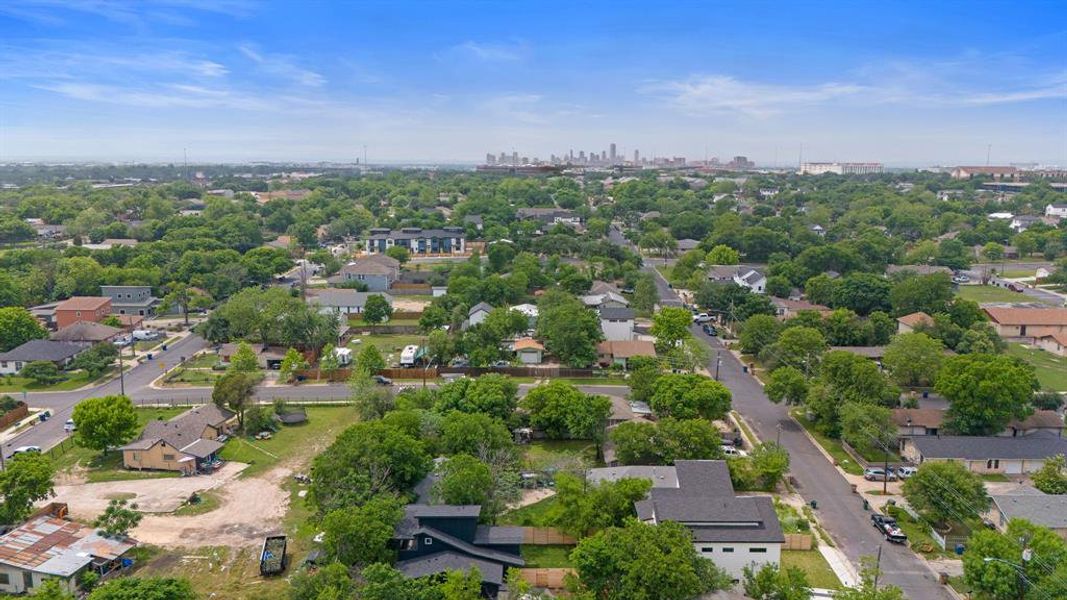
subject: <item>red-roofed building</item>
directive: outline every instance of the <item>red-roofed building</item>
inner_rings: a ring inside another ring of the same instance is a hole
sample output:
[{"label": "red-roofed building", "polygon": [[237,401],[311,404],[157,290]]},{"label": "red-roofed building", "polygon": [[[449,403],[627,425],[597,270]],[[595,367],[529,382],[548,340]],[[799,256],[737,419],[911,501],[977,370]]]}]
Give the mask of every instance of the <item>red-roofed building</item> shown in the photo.
[{"label": "red-roofed building", "polygon": [[54,322],[58,330],[80,321],[99,322],[111,314],[112,302],[111,297],[95,296],[76,296],[59,303],[55,308]]}]

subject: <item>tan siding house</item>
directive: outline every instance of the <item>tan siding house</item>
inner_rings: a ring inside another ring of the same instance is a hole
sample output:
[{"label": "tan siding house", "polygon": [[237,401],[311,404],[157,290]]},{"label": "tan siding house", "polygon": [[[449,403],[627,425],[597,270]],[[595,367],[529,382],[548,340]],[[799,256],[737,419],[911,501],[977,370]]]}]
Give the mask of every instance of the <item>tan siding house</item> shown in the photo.
[{"label": "tan siding house", "polygon": [[179,471],[188,476],[206,469],[217,462],[217,454],[224,444],[218,438],[229,433],[236,413],[211,405],[204,405],[190,410],[168,421],[154,421],[149,423],[139,439],[121,448],[124,466],[129,469]]}]

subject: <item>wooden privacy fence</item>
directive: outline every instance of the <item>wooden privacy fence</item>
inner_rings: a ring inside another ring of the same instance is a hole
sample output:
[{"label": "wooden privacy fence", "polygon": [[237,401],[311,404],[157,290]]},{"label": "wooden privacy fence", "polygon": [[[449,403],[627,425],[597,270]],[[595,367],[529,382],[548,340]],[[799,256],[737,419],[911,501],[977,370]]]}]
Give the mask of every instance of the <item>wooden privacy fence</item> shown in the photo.
[{"label": "wooden privacy fence", "polygon": [[523,527],[523,544],[534,545],[573,545],[577,544],[577,539],[571,536],[565,534],[554,528]]},{"label": "wooden privacy fence", "polygon": [[14,423],[28,416],[28,408],[25,402],[19,400],[15,407],[0,416],[0,429],[5,429]]},{"label": "wooden privacy fence", "polygon": [[553,589],[563,589],[566,575],[575,571],[573,569],[565,568],[521,568],[519,571],[522,578],[534,587]]},{"label": "wooden privacy fence", "polygon": [[785,542],[782,548],[784,550],[811,550],[813,545],[813,539],[811,534],[786,533],[785,536]]}]

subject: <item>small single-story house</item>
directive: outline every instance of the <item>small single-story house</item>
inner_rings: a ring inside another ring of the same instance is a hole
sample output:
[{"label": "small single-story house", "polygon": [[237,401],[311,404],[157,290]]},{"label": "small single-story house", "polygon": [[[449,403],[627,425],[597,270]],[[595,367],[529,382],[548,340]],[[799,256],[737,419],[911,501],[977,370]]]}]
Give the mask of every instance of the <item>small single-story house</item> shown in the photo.
[{"label": "small single-story house", "polygon": [[[897,428],[899,438],[919,436],[937,436],[942,432],[946,412],[944,409],[932,408],[897,408],[891,410],[891,420]],[[1011,421],[997,437],[1024,437],[1040,434],[1061,437],[1065,427],[1063,418],[1056,411],[1046,410],[1037,410],[1024,419]]]},{"label": "small single-story house", "polygon": [[332,288],[314,289],[307,289],[307,304],[317,307],[319,313],[326,314],[333,313],[339,315],[361,314],[364,310],[367,300],[372,296],[382,296],[391,307],[394,299],[388,294],[380,292],[360,292],[353,289],[339,288]]},{"label": "small single-story house", "polygon": [[1045,208],[1044,213],[1046,217],[1052,217],[1060,219],[1067,219],[1067,204],[1048,204]]},{"label": "small single-story house", "polygon": [[753,293],[764,294],[767,278],[763,273],[754,269],[742,269],[735,274],[733,278],[734,283],[748,289]]},{"label": "small single-story house", "polygon": [[675,485],[670,487],[667,475],[661,480],[653,479],[653,486],[646,499],[635,502],[637,518],[644,523],[655,524],[673,520],[689,529],[696,552],[701,556],[709,559],[738,581],[745,567],[752,567],[757,570],[764,564],[778,565],[781,560],[781,552],[785,537],[770,496],[737,496],[734,491],[726,462],[721,460],[677,460],[675,464]]},{"label": "small single-story house", "polygon": [[987,518],[997,529],[1003,532],[1011,519],[1023,519],[1038,526],[1047,527],[1062,538],[1067,539],[1067,495],[1049,495],[1029,486],[1022,486],[1026,491],[1018,490],[1009,493],[991,495],[992,506]]},{"label": "small single-story house", "polygon": [[13,349],[6,352],[0,353],[0,374],[6,375],[17,374],[29,363],[37,361],[46,361],[55,364],[58,369],[66,369],[76,356],[88,348],[85,346],[72,343],[48,340],[30,340]]},{"label": "small single-story house", "polygon": [[469,327],[481,324],[493,309],[492,306],[484,302],[480,302],[469,309],[466,326]]},{"label": "small single-story house", "polygon": [[772,297],[771,302],[775,307],[776,317],[781,320],[786,320],[794,317],[803,311],[813,311],[823,316],[828,314],[833,310],[828,307],[802,300],[787,299]]},{"label": "small single-story house", "polygon": [[[257,356],[259,367],[270,370],[278,370],[288,350],[287,348],[279,346],[267,346],[256,344],[250,345]],[[222,363],[229,363],[238,346],[238,343],[228,343],[222,345],[219,350],[218,354]]]},{"label": "small single-story house", "polygon": [[112,342],[123,334],[122,329],[89,321],[79,321],[55,332],[50,335],[51,341],[64,342],[86,347],[90,347],[99,343]]},{"label": "small single-story house", "polygon": [[1053,354],[1063,357],[1067,357],[1067,332],[1058,332],[1044,335],[1035,339],[1035,345],[1044,350]]},{"label": "small single-story house", "polygon": [[933,318],[925,312],[920,311],[897,318],[898,326],[898,333],[912,333],[920,326],[928,327],[934,324]]},{"label": "small single-story house", "polygon": [[652,411],[646,403],[638,401],[632,401],[620,396],[609,395],[608,397],[611,401],[611,413],[608,418],[607,424],[608,428],[622,423],[637,420],[649,422],[653,421]]},{"label": "small single-story house", "polygon": [[961,463],[969,470],[976,473],[1028,474],[1039,470],[1048,458],[1060,454],[1067,454],[1067,439],[1047,434],[1035,434],[1023,437],[978,436],[918,436],[905,439],[902,454],[905,458],[918,464],[928,461],[955,461]]},{"label": "small single-story house", "polygon": [[39,510],[26,521],[0,537],[0,592],[7,594],[20,594],[33,593],[46,579],[58,580],[62,588],[72,593],[78,589],[78,579],[84,572],[92,572],[101,577],[122,566],[123,556],[138,545],[135,539],[127,537],[105,537],[94,528],[66,519],[68,505],[61,503],[52,503]]},{"label": "small single-story house", "polygon": [[537,305],[525,303],[514,306],[512,306],[510,310],[516,311],[521,313],[527,317],[529,329],[532,329],[536,327],[537,320],[539,313]]},{"label": "small single-story house", "polygon": [[218,438],[231,432],[235,413],[212,404],[208,404],[187,411],[168,421],[150,421],[138,439],[120,448],[123,455],[123,463],[126,468],[140,470],[144,469],[178,471],[189,476],[217,460],[217,454],[224,445]]},{"label": "small single-story house", "polygon": [[997,334],[1003,338],[1014,339],[1039,338],[1052,334],[1067,334],[1067,308],[1058,308],[1054,307],[1044,308],[985,307],[984,310],[988,316]]},{"label": "small single-story house", "polygon": [[602,307],[599,311],[600,324],[605,339],[611,341],[625,341],[632,340],[634,336],[635,318],[635,312],[629,308],[623,307],[609,307]]},{"label": "small single-story house", "polygon": [[588,307],[596,309],[611,308],[624,308],[629,306],[629,301],[619,293],[615,292],[607,291],[605,292],[585,295],[581,298],[584,304]]},{"label": "small single-story house", "polygon": [[733,265],[718,265],[709,267],[707,274],[708,279],[713,282],[732,282],[739,272],[740,267]]},{"label": "small single-story house", "polygon": [[677,250],[681,252],[686,252],[698,248],[700,243],[698,240],[688,238],[677,240]]},{"label": "small single-story house", "polygon": [[656,357],[654,342],[641,340],[613,341],[602,341],[597,345],[598,361],[601,365],[607,366],[614,364],[626,368],[630,359],[639,356]]},{"label": "small single-story house", "polygon": [[514,350],[519,359],[522,364],[539,364],[543,361],[544,346],[534,338],[519,338],[514,343]]}]

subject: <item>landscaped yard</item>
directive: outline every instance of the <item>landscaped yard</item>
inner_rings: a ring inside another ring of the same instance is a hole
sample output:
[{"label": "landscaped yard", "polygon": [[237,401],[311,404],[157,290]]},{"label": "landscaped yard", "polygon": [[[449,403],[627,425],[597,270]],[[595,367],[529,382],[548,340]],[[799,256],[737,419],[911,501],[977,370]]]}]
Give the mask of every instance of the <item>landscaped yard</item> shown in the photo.
[{"label": "landscaped yard", "polygon": [[0,393],[28,391],[32,392],[39,391],[68,391],[80,388],[102,379],[109,377],[117,371],[114,367],[107,369],[104,375],[96,379],[90,378],[86,372],[78,371],[61,373],[66,379],[54,384],[45,385],[38,384],[27,378],[15,376],[6,376],[0,377]]},{"label": "landscaped yard", "polygon": [[382,355],[387,365],[394,365],[398,363],[402,349],[408,345],[421,345],[425,340],[424,336],[409,334],[371,334],[367,335],[355,335],[348,345],[356,356],[364,345],[375,345]]},{"label": "landscaped yard", "polygon": [[840,581],[820,552],[816,550],[782,550],[781,555],[781,563],[783,567],[796,567],[805,572],[810,586],[815,588],[830,589],[839,589],[843,587]]},{"label": "landscaped yard", "polygon": [[1027,347],[1021,344],[1009,344],[1008,354],[1022,359],[1035,367],[1038,380],[1044,389],[1056,391],[1067,391],[1067,358],[1056,356],[1043,350]]},{"label": "landscaped yard", "polygon": [[569,559],[569,555],[575,546],[565,545],[523,545],[521,548],[521,554],[526,563],[526,568],[561,568],[572,567],[573,565]]},{"label": "landscaped yard", "polygon": [[356,408],[347,406],[307,407],[308,420],[304,424],[284,426],[268,440],[255,440],[245,437],[236,437],[227,442],[220,455],[224,460],[248,463],[249,467],[242,471],[240,477],[248,477],[260,474],[277,464],[301,453],[306,454],[306,448],[300,447],[320,441],[331,441],[343,430],[358,420]]},{"label": "landscaped yard", "polygon": [[979,285],[959,285],[956,293],[959,297],[981,303],[1033,302],[1041,300],[1027,296],[1021,293],[1013,292],[1005,288],[993,286]]},{"label": "landscaped yard", "polygon": [[[177,477],[180,473],[165,471],[133,471],[124,469],[122,465],[122,452],[113,450],[103,454],[98,451],[78,446],[70,440],[47,453],[54,459],[58,471],[68,471],[78,468],[86,468],[85,476],[88,482],[118,481],[125,480],[170,477]],[[142,427],[151,420],[168,420],[188,409],[182,408],[153,408],[149,409],[137,409],[138,420]]]},{"label": "landscaped yard", "polygon": [[595,466],[595,446],[587,440],[541,440],[522,447],[524,456],[524,468],[529,470],[540,471],[552,470],[568,464],[574,464],[580,461],[585,461],[591,466]]},{"label": "landscaped yard", "polygon": [[840,441],[835,439],[830,438],[817,430],[812,423],[809,422],[801,409],[794,409],[791,413],[797,422],[830,454],[843,470],[850,474],[857,475],[863,475],[863,470],[860,465],[856,463],[841,445]]},{"label": "landscaped yard", "polygon": [[208,387],[213,386],[216,380],[221,377],[224,371],[216,371],[209,368],[189,368],[184,367],[179,367],[168,373],[163,382],[172,385],[201,386]]},{"label": "landscaped yard", "polygon": [[217,354],[211,353],[206,353],[200,354],[185,361],[181,366],[188,368],[211,368],[219,363],[220,359]]}]

